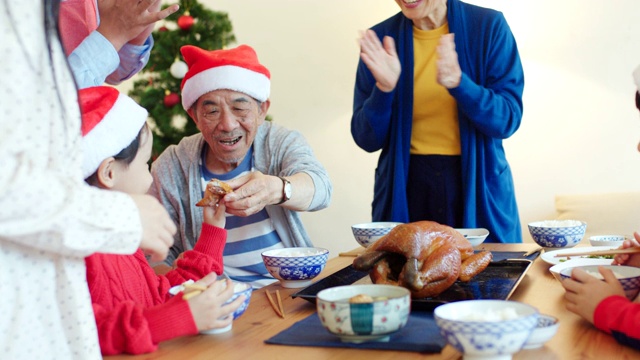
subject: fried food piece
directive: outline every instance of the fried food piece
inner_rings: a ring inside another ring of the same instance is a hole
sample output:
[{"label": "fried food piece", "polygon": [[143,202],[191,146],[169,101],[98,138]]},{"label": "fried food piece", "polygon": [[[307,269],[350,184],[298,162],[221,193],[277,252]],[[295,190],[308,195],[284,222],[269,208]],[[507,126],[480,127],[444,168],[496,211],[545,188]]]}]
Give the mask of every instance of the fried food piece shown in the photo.
[{"label": "fried food piece", "polygon": [[372,297],[366,294],[359,294],[354,296],[349,299],[349,303],[371,303],[375,300]]},{"label": "fried food piece", "polygon": [[212,179],[206,184],[205,192],[203,197],[195,206],[204,207],[208,206],[211,207],[217,205],[218,201],[227,194],[233,192],[233,189],[226,183],[220,180],[216,179]]}]

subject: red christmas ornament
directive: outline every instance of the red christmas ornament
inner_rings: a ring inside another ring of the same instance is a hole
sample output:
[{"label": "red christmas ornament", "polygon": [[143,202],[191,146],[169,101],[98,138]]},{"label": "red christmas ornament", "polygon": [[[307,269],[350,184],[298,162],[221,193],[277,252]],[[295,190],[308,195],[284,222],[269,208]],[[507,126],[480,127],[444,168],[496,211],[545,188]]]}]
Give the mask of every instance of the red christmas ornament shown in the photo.
[{"label": "red christmas ornament", "polygon": [[192,27],[194,23],[194,19],[192,16],[188,15],[183,15],[178,18],[177,25],[183,30],[187,31],[188,30]]},{"label": "red christmas ornament", "polygon": [[168,31],[168,28],[166,26],[162,26],[157,30],[160,32],[164,32]]},{"label": "red christmas ornament", "polygon": [[181,100],[179,95],[178,94],[169,92],[165,96],[163,102],[165,107],[167,108],[171,108],[175,106],[180,103]]}]

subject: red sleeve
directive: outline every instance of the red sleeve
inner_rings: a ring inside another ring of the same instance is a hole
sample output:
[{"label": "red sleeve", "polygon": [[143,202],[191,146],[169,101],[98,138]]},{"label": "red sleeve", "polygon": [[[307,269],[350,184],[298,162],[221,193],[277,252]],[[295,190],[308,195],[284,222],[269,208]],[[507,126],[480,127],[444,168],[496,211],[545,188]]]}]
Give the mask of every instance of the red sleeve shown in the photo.
[{"label": "red sleeve", "polygon": [[594,312],[594,325],[599,329],[610,334],[620,343],[640,350],[640,304],[631,302],[625,296],[611,296],[599,303]]},{"label": "red sleeve", "polygon": [[103,355],[112,355],[124,353],[133,354],[149,353],[155,351],[159,342],[181,336],[197,334],[197,329],[187,301],[183,300],[181,296],[176,296],[163,304],[145,309],[134,301],[125,301],[118,303],[113,309],[108,309],[98,304],[92,303],[97,325],[101,350]]},{"label": "red sleeve", "polygon": [[164,275],[169,279],[171,284],[176,285],[180,284],[187,280],[198,280],[210,273],[214,272],[220,275],[223,271],[223,251],[226,243],[227,233],[225,229],[213,226],[205,223],[202,228],[201,234],[193,250],[187,251],[182,255],[184,256],[175,263],[177,268]]}]

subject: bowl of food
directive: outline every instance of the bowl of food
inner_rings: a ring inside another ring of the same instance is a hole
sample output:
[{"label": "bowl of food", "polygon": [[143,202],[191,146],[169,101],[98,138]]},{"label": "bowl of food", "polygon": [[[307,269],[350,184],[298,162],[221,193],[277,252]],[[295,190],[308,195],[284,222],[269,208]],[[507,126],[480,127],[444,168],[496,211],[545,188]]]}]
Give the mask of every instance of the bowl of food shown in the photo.
[{"label": "bowl of food", "polygon": [[385,341],[392,334],[404,327],[408,321],[411,304],[410,292],[407,288],[391,285],[361,284],[340,286],[321,290],[317,295],[316,307],[319,318],[325,329],[337,336],[344,342],[359,343],[369,341]]},{"label": "bowl of food", "polygon": [[585,266],[569,267],[565,268],[560,271],[560,276],[563,280],[571,277],[573,269],[579,268],[596,278],[603,279],[603,277],[597,268],[602,267],[612,270],[614,274],[624,289],[625,295],[629,300],[633,300],[637,296],[640,291],[640,268],[632,266],[616,265],[583,265]]},{"label": "bowl of food", "polygon": [[287,288],[301,288],[310,285],[315,277],[321,273],[325,266],[328,258],[329,252],[327,249],[315,247],[296,247],[294,248],[285,248],[269,250],[262,252],[262,257],[265,267],[272,276],[280,281],[281,286]]},{"label": "bowl of food", "polygon": [[467,300],[448,303],[437,307],[434,311],[435,320],[440,332],[450,345],[463,354],[463,359],[510,359],[513,354],[523,348],[537,324],[539,314],[536,308],[520,302],[501,300]]},{"label": "bowl of food", "polygon": [[555,335],[558,329],[559,325],[559,320],[555,317],[550,315],[540,314],[538,318],[536,326],[533,330],[522,349],[536,349],[541,347]]},{"label": "bowl of food", "polygon": [[598,235],[589,237],[589,242],[591,246],[604,246],[617,247],[621,246],[624,241],[626,237],[622,235]]},{"label": "bowl of food", "polygon": [[462,234],[474,247],[482,244],[489,234],[488,230],[484,228],[457,228],[455,230]]},{"label": "bowl of food", "polygon": [[403,223],[397,222],[370,222],[357,224],[351,226],[352,232],[357,242],[362,246],[366,248],[367,247],[389,232],[393,228],[398,225]]},{"label": "bowl of food", "polygon": [[543,221],[532,222],[528,224],[529,231],[534,241],[539,245],[545,248],[569,248],[578,244],[584,236],[587,224],[585,222],[576,220],[545,220]]},{"label": "bowl of food", "polygon": [[[251,296],[253,288],[249,283],[240,282],[236,281],[232,281],[234,288],[234,293],[230,299],[225,302],[225,304],[229,304],[238,298],[240,296],[244,294],[245,298],[241,305],[236,309],[232,315],[234,320],[241,316],[247,309],[250,303]],[[233,322],[228,325],[227,327],[200,331],[201,334],[218,334],[227,332],[231,330]]]},{"label": "bowl of food", "polygon": [[[231,298],[226,301],[225,304],[229,304],[244,294],[245,297],[241,305],[236,309],[232,315],[234,320],[241,316],[245,312],[249,305],[253,287],[248,283],[240,282],[236,281],[232,281],[234,292]],[[169,290],[170,295],[174,296],[182,292],[184,299],[188,299],[201,293],[206,289],[206,287],[197,283],[192,280],[188,280],[181,284],[171,287]],[[208,330],[201,330],[200,333],[205,334],[217,334],[227,332],[232,329],[232,322],[229,325],[223,328],[216,328]],[[218,277],[219,280],[226,279],[226,276],[222,275]]]},{"label": "bowl of food", "polygon": [[561,271],[566,268],[577,267],[589,265],[610,265],[612,261],[612,258],[599,258],[579,257],[575,257],[558,263],[549,268],[549,270],[554,277],[559,281],[562,281],[562,277],[560,275]]}]

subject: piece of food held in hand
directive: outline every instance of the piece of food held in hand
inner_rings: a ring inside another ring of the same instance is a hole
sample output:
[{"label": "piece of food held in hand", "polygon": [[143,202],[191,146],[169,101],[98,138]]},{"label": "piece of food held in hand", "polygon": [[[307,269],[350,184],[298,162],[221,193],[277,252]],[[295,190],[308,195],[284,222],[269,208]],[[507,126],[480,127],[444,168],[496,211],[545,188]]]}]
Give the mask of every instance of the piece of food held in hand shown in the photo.
[{"label": "piece of food held in hand", "polygon": [[227,194],[233,192],[233,189],[226,183],[220,180],[216,179],[211,179],[207,184],[205,190],[204,196],[200,201],[196,203],[196,206],[203,207],[209,206],[211,207],[216,206],[219,200]]},{"label": "piece of food held in hand", "polygon": [[474,253],[474,249],[464,236],[451,227],[430,221],[420,221],[396,226],[385,236],[376,241],[354,260],[353,267],[360,271],[369,271],[372,282],[376,284],[386,284],[402,286],[409,289],[413,298],[420,298],[436,296],[445,291],[458,280],[466,282],[484,270],[492,260],[492,254],[488,251]]}]

